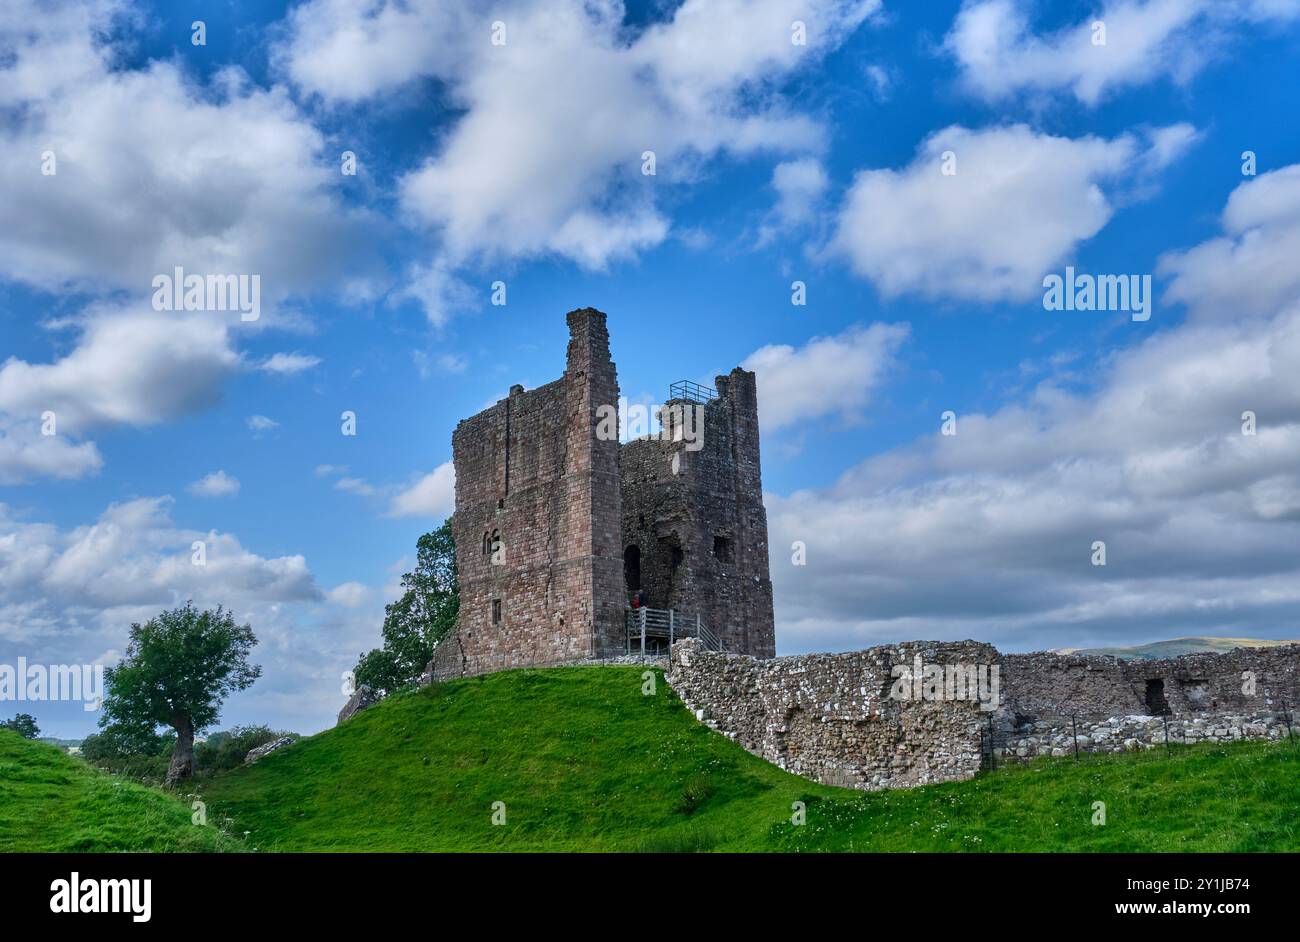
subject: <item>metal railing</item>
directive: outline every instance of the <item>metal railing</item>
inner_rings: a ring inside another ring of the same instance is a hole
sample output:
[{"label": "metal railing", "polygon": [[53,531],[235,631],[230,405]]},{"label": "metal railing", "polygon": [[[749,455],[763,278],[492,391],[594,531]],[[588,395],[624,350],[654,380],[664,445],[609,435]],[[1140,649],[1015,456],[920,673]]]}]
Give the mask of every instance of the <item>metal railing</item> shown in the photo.
[{"label": "metal railing", "polygon": [[704,404],[718,397],[715,389],[687,380],[683,380],[670,384],[670,399],[675,400],[679,399]]},{"label": "metal railing", "polygon": [[667,642],[662,647],[662,653],[666,655],[674,642],[683,638],[692,637],[698,638],[708,650],[717,651],[723,650],[720,638],[701,622],[700,615],[692,615],[672,609],[665,610],[643,607],[626,610],[627,651],[629,655],[638,650],[643,657],[647,654],[647,641],[650,653],[659,651],[661,642]]}]

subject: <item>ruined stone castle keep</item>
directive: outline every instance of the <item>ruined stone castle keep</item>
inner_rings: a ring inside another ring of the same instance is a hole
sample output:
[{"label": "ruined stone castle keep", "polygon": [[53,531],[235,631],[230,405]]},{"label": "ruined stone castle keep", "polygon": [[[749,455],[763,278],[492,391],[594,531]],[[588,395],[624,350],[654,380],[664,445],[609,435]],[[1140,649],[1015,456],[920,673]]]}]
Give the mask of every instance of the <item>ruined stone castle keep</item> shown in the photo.
[{"label": "ruined stone castle keep", "polygon": [[[1054,653],[1004,654],[978,641],[897,643],[853,652],[776,658],[766,515],[762,501],[756,376],[739,368],[715,379],[716,390],[677,382],[659,413],[661,431],[620,443],[619,388],[604,313],[584,308],[566,315],[570,335],[565,371],[559,379],[531,391],[514,385],[505,399],[457,425],[452,442],[456,477],[455,542],[461,601],[457,626],[437,647],[424,682],[518,667],[584,663],[643,653],[632,645],[634,627],[646,628],[648,610],[671,626],[644,653],[668,655],[666,681],[697,718],[766,760],[812,780],[870,790],[965,779],[1002,761],[1188,743],[1290,737],[1300,686],[1300,644],[1137,662]],[[649,609],[629,607],[634,592]]]},{"label": "ruined stone castle keep", "polygon": [[[774,655],[774,626],[765,512],[762,501],[755,374],[739,369],[716,379],[716,391],[681,383],[683,395],[664,404],[664,432],[620,445],[616,420],[611,434],[610,414],[618,415],[619,389],[604,314],[588,307],[567,314],[570,337],[563,377],[533,390],[513,385],[507,398],[457,425],[452,441],[456,481],[454,529],[461,607],[455,631],[439,645],[428,673],[433,680],[516,667],[553,665],[616,657],[628,653],[628,601],[638,589],[645,606],[674,612],[687,635],[697,621],[730,651],[766,658]],[[689,427],[695,416],[703,416],[702,428]]]},{"label": "ruined stone castle keep", "polygon": [[[630,441],[619,450],[623,507],[621,531],[624,577],[629,590],[639,590],[649,606],[695,615],[720,638],[722,649],[768,659],[775,655],[773,601],[769,570],[766,512],[762,502],[755,374],[738,368],[715,379],[717,396],[706,401],[674,397],[665,404],[662,417],[664,434]],[[676,425],[689,415],[701,416],[698,448],[686,445],[688,434]]]}]

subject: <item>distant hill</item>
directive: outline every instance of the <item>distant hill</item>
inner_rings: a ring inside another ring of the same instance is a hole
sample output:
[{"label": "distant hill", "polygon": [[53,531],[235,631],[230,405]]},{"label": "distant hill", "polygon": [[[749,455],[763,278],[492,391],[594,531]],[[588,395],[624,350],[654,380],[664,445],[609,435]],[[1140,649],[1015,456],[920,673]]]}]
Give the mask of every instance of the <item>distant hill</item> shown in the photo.
[{"label": "distant hill", "polygon": [[1054,649],[1058,653],[1097,656],[1112,656],[1125,660],[1150,660],[1174,657],[1194,653],[1220,653],[1239,648],[1273,647],[1300,643],[1300,640],[1266,640],[1245,638],[1187,637],[1129,647],[1073,648]]},{"label": "distant hill", "polygon": [[38,741],[66,749],[73,747],[80,747],[82,739],[64,739],[53,737],[39,737]]}]

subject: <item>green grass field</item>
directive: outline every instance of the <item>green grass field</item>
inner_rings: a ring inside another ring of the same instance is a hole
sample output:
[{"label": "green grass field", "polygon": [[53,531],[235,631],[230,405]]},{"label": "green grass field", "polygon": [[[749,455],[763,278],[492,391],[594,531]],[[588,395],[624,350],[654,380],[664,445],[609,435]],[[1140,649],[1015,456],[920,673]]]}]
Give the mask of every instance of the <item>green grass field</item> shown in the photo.
[{"label": "green grass field", "polygon": [[[426,688],[367,710],[342,726],[208,783],[203,794],[210,806],[263,850],[518,850],[1201,851],[1300,850],[1300,750],[1289,744],[1241,744],[1074,760],[1044,760],[959,783],[872,794],[817,785],[781,771],[695,721],[660,678],[655,697],[643,696],[637,666],[513,671]],[[794,801],[807,803],[807,825],[790,824]],[[1091,824],[1095,801],[1106,802],[1107,825]],[[491,824],[493,802],[505,803],[506,824]]]},{"label": "green grass field", "polygon": [[32,852],[167,851],[224,851],[241,849],[243,845],[212,827],[194,826],[190,806],[178,797],[102,773],[53,745],[25,740],[11,731],[0,730],[0,851]]},{"label": "green grass field", "polygon": [[[1187,747],[1073,761],[1047,759],[982,775],[973,781],[870,794],[817,785],[783,772],[695,721],[659,677],[655,696],[642,696],[639,667],[581,667],[514,671],[438,685],[391,699],[330,730],[200,785],[210,820],[246,837],[244,847],[265,851],[352,850],[391,851],[1225,851],[1300,850],[1300,746],[1286,742]],[[77,797],[128,788],[45,746],[41,760],[57,768],[62,786],[0,791],[0,849],[70,849],[175,847],[178,833],[224,845],[220,835],[188,825],[188,806],[147,788],[129,791],[141,809],[150,808],[153,845],[132,831],[133,803],[120,806],[115,824],[107,819],[112,808]],[[54,804],[86,808],[99,831],[33,823],[54,817]],[[0,746],[0,761],[30,773],[21,758],[39,747],[10,737]],[[806,825],[791,824],[792,802],[806,803]],[[1098,800],[1106,804],[1106,825],[1091,824]],[[492,824],[494,802],[504,802],[505,825]],[[14,820],[25,823],[16,843],[8,832]]]}]

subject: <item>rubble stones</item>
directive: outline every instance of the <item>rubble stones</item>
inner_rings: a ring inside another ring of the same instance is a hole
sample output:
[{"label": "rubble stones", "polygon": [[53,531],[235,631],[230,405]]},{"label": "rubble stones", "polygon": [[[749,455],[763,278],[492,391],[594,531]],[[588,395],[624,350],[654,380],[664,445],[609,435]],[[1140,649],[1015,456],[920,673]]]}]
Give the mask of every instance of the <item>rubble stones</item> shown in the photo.
[{"label": "rubble stones", "polygon": [[363,684],[357,688],[348,701],[340,711],[337,718],[336,725],[341,724],[352,716],[377,702],[379,698],[369,686]]},{"label": "rubble stones", "polygon": [[269,753],[294,743],[297,740],[291,736],[281,737],[250,750],[245,759],[245,764],[250,764],[255,762]]}]

